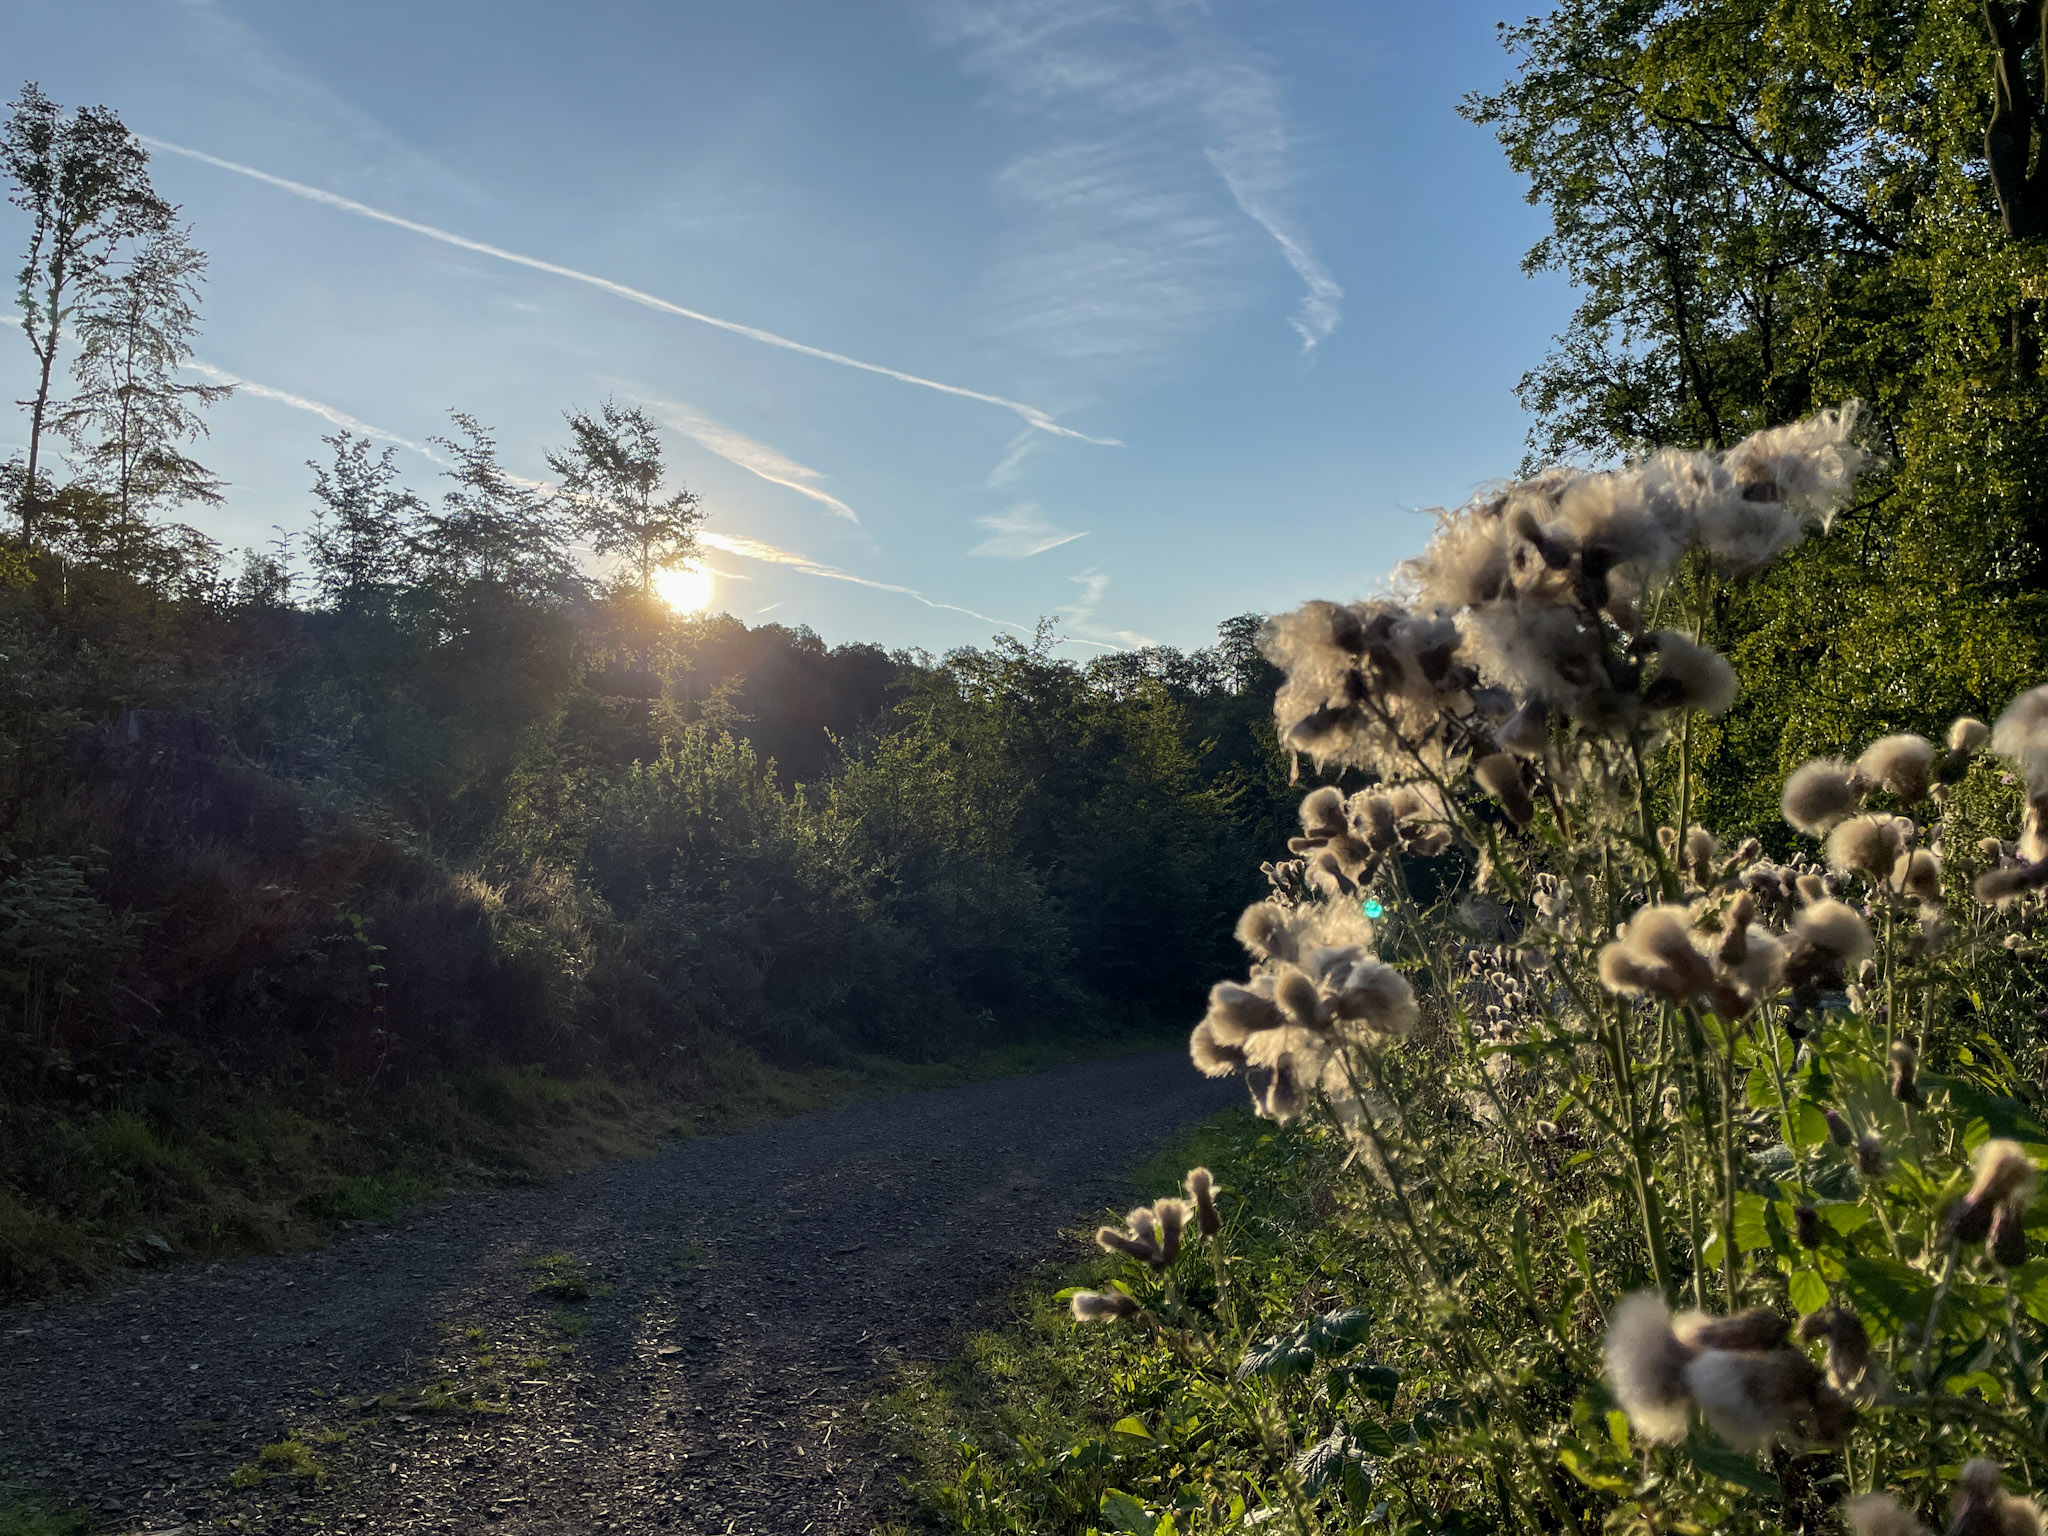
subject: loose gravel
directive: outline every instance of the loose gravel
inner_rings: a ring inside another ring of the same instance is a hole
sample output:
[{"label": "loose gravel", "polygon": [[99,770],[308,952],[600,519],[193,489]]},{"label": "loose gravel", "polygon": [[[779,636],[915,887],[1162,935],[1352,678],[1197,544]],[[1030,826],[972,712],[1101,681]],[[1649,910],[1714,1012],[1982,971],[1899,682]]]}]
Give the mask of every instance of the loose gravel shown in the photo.
[{"label": "loose gravel", "polygon": [[944,1357],[970,1313],[1065,1226],[1125,1194],[1123,1173],[1169,1135],[1230,1105],[1234,1090],[1196,1077],[1180,1051],[1068,1067],[1036,1076],[874,1101],[670,1147],[536,1190],[452,1198],[396,1228],[361,1231],[316,1254],[160,1271],[93,1298],[0,1310],[0,1470],[56,1502],[88,1506],[104,1531],[585,1532],[698,1532],[750,1536],[862,1536],[901,1508],[900,1463],[859,1426],[859,1403],[903,1363]]}]

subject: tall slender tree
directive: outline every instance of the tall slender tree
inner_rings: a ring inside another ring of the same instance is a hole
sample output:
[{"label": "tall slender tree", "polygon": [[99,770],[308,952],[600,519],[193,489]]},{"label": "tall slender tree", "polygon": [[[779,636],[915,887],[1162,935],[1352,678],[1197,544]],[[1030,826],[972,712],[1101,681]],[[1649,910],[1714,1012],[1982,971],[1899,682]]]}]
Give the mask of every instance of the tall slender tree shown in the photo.
[{"label": "tall slender tree", "polygon": [[596,415],[574,409],[564,414],[573,440],[567,448],[547,455],[548,466],[560,477],[562,492],[571,504],[579,531],[598,553],[621,556],[629,562],[639,591],[647,593],[657,572],[689,559],[696,551],[696,530],[704,516],[699,497],[685,488],[663,495],[664,464],[657,426],[640,407],[623,408],[607,398]]},{"label": "tall slender tree", "polygon": [[569,548],[569,527],[554,499],[532,483],[515,478],[502,466],[492,432],[467,412],[450,412],[459,435],[431,439],[455,461],[445,476],[454,483],[439,508],[420,519],[418,540],[428,579],[446,591],[470,585],[501,589],[535,602],[558,599],[576,587],[578,579]]},{"label": "tall slender tree", "polygon": [[0,131],[0,168],[11,182],[10,201],[29,216],[29,240],[16,283],[22,330],[37,360],[37,382],[32,398],[19,402],[30,414],[25,478],[18,499],[24,543],[33,540],[36,510],[44,491],[42,445],[51,412],[53,380],[65,329],[81,299],[94,292],[102,276],[132,241],[147,239],[171,226],[174,210],[153,190],[147,172],[147,151],[110,108],[85,106],[67,115],[32,82],[25,83]]},{"label": "tall slender tree", "polygon": [[370,439],[345,431],[322,439],[334,453],[331,467],[307,461],[314,473],[315,521],[308,540],[315,582],[323,599],[339,608],[359,607],[374,594],[409,581],[417,559],[414,533],[427,510],[423,499],[399,484],[394,448],[372,458]]},{"label": "tall slender tree", "polygon": [[78,392],[54,412],[53,423],[72,444],[81,479],[110,498],[122,529],[140,528],[157,507],[193,501],[216,506],[222,499],[222,483],[182,447],[207,432],[200,410],[232,394],[232,386],[190,382],[179,375],[191,357],[206,257],[190,244],[189,231],[170,224],[133,249],[126,262],[98,273],[77,312],[78,351],[72,369]]}]

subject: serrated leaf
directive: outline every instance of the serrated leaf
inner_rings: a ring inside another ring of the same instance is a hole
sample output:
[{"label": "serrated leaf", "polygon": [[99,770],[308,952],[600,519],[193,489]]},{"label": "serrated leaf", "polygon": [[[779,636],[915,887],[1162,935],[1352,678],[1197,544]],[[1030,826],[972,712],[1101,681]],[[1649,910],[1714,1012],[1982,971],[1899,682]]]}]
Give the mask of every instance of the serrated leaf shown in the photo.
[{"label": "serrated leaf", "polygon": [[1315,1494],[1340,1477],[1345,1461],[1355,1454],[1349,1435],[1338,1429],[1297,1456],[1294,1465],[1295,1471],[1305,1491]]},{"label": "serrated leaf", "polygon": [[1570,1444],[1559,1447],[1558,1461],[1570,1474],[1588,1487],[1597,1491],[1624,1496],[1633,1488],[1632,1480],[1600,1469],[1593,1464],[1589,1454]]},{"label": "serrated leaf", "polygon": [[1359,1459],[1347,1457],[1342,1464],[1342,1494],[1345,1504],[1355,1512],[1362,1513],[1370,1507],[1374,1486],[1373,1479]]},{"label": "serrated leaf", "polygon": [[1813,1268],[1803,1267],[1793,1271],[1789,1281],[1789,1298],[1794,1310],[1803,1316],[1820,1310],[1828,1304],[1828,1289],[1822,1277]]},{"label": "serrated leaf", "polygon": [[1281,1382],[1306,1373],[1314,1366],[1317,1357],[1306,1341],[1306,1326],[1249,1348],[1235,1371],[1235,1379],[1242,1380],[1255,1376]]},{"label": "serrated leaf", "polygon": [[1833,1257],[1842,1274],[1841,1286],[1846,1299],[1867,1323],[1876,1323],[1885,1333],[1895,1334],[1907,1324],[1925,1321],[1933,1289],[1932,1282],[1923,1274],[1889,1257],[1849,1252]]},{"label": "serrated leaf", "polygon": [[1364,1308],[1335,1309],[1311,1320],[1306,1327],[1305,1342],[1317,1355],[1329,1356],[1343,1353],[1365,1340],[1370,1328],[1370,1315]]},{"label": "serrated leaf", "polygon": [[1353,1438],[1363,1452],[1370,1455],[1381,1457],[1393,1456],[1398,1448],[1396,1440],[1386,1426],[1376,1421],[1369,1421],[1353,1425]]}]

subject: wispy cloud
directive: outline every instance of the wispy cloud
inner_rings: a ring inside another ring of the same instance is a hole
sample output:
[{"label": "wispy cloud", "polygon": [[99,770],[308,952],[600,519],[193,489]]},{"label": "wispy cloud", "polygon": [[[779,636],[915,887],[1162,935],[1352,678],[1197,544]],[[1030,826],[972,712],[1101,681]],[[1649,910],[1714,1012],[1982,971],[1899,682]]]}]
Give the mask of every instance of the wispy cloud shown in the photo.
[{"label": "wispy cloud", "polygon": [[216,383],[232,385],[240,395],[269,400],[319,417],[339,428],[375,440],[390,442],[444,466],[449,462],[429,447],[361,420],[322,402],[256,382],[203,362],[193,361],[187,364],[191,371]]},{"label": "wispy cloud", "polygon": [[650,408],[661,423],[760,478],[792,490],[827,507],[836,516],[858,525],[861,521],[852,508],[820,487],[824,475],[789,458],[775,449],[707,417],[688,406],[671,402],[642,399],[639,403]]},{"label": "wispy cloud", "polygon": [[1057,528],[1046,521],[1035,503],[1022,502],[1006,511],[977,518],[978,525],[992,536],[968,552],[973,556],[1005,558],[1015,560],[1033,557],[1086,536],[1085,531],[1068,531]]},{"label": "wispy cloud", "polygon": [[1039,431],[1107,446],[1122,446],[1117,439],[1094,437],[1058,423],[1048,413],[1025,403],[935,380],[810,345],[755,327],[709,315],[604,277],[472,239],[438,227],[402,217],[334,193],[148,135],[139,136],[154,148],[267,184],[307,200],[395,227],[437,242],[595,288],[644,307],[681,317],[768,345],[937,392],[1008,409]]},{"label": "wispy cloud", "polygon": [[809,576],[848,583],[908,597],[930,608],[960,613],[1026,635],[1033,633],[1029,626],[1002,619],[959,605],[936,600],[913,588],[861,576],[751,537],[701,530],[697,538],[707,547],[742,558],[783,566]]},{"label": "wispy cloud", "polygon": [[1067,358],[1151,361],[1240,301],[1242,252],[1230,206],[1273,241],[1307,291],[1291,324],[1311,349],[1337,328],[1343,292],[1287,209],[1293,145],[1280,82],[1266,62],[1222,26],[1209,5],[1181,0],[929,0],[942,39],[960,45],[968,72],[992,82],[1003,104],[1049,131],[1047,144],[1015,160],[997,179],[997,192],[1023,226],[992,277],[1001,326]]},{"label": "wispy cloud", "polygon": [[1097,615],[1112,578],[1098,570],[1090,569],[1069,579],[1083,590],[1078,600],[1060,610],[1067,626],[1078,640],[1107,649],[1135,649],[1149,647],[1159,643],[1152,638],[1132,630],[1112,628],[1099,624]]}]

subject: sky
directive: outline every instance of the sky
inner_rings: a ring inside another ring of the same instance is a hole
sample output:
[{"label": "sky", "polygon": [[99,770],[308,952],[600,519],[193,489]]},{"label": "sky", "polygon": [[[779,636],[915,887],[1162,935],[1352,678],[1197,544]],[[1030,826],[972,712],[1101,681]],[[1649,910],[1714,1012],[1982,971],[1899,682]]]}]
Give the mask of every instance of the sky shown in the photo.
[{"label": "sky", "polygon": [[[702,495],[713,606],[751,623],[808,624],[827,639],[942,651],[1055,618],[1073,657],[1144,644],[1203,645],[1226,616],[1371,593],[1428,537],[1431,507],[1454,503],[1519,464],[1528,424],[1512,390],[1566,322],[1570,289],[1519,267],[1544,227],[1489,134],[1457,117],[1460,97],[1506,78],[1495,24],[1524,15],[1530,0],[720,0],[351,0],[0,0],[10,66],[65,106],[106,103],[152,145],[151,174],[211,257],[197,365],[240,389],[214,412],[201,459],[232,483],[227,505],[184,514],[232,549],[305,528],[320,436],[345,427],[395,445],[408,484],[438,496],[436,436],[458,408],[493,427],[513,472],[542,480],[566,409],[637,403],[659,420],[673,481]],[[25,341],[0,333],[0,387],[25,395],[34,378]],[[0,208],[0,250],[12,268],[26,220]],[[26,440],[19,416],[0,422],[0,455]]]}]

